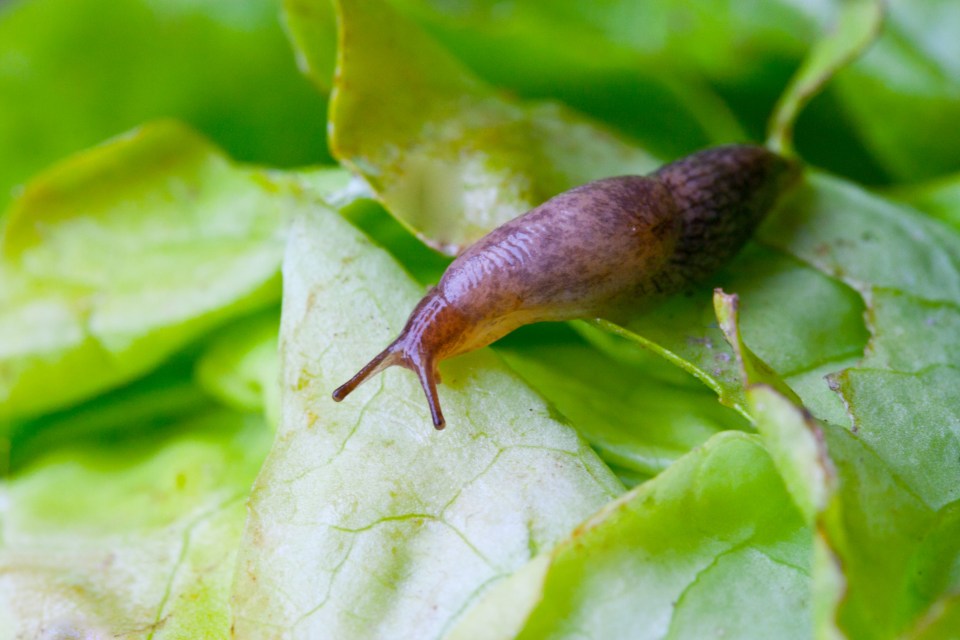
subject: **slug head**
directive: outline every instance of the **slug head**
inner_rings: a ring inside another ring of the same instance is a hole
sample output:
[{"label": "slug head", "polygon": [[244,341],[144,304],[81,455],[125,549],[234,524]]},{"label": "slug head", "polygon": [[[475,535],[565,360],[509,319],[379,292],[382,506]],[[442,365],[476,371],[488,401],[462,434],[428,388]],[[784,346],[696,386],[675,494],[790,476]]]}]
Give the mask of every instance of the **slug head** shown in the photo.
[{"label": "slug head", "polygon": [[440,405],[437,389],[440,378],[437,363],[453,349],[452,344],[460,333],[463,320],[434,289],[423,298],[411,314],[402,332],[389,346],[377,355],[351,378],[333,392],[332,398],[339,403],[361,384],[390,366],[400,366],[410,370],[416,374],[425,393],[434,426],[438,430],[444,429],[445,422]]},{"label": "slug head", "polygon": [[395,365],[404,367],[416,373],[426,396],[434,425],[437,430],[444,429],[445,421],[440,406],[436,384],[440,379],[435,362],[424,354],[410,351],[404,348],[401,336],[360,370],[349,380],[334,391],[331,397],[338,402],[345,398],[362,383],[387,368]]}]

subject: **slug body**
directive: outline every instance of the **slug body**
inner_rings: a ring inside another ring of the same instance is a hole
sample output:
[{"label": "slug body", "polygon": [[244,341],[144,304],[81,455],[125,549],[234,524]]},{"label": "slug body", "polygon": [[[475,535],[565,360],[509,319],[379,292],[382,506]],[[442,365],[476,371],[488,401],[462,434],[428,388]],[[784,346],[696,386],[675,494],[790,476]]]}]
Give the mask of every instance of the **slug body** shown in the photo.
[{"label": "slug body", "polygon": [[415,307],[399,337],[332,395],[339,402],[365,380],[392,364],[415,371],[425,392],[436,429],[445,426],[436,390],[439,361],[488,345],[518,327],[531,322],[616,315],[681,290],[710,274],[738,252],[796,174],[795,166],[761,146],[735,145],[704,150],[667,165],[649,176],[623,176],[595,181],[562,193],[529,212],[491,231],[452,262],[440,280]]}]

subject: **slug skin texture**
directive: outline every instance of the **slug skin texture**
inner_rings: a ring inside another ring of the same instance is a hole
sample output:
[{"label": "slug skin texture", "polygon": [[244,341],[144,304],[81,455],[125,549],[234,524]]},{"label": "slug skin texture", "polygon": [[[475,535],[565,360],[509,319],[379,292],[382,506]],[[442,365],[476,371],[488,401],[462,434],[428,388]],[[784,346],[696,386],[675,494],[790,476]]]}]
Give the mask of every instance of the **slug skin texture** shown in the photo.
[{"label": "slug skin texture", "polygon": [[439,361],[486,346],[520,326],[539,321],[608,316],[643,307],[664,296],[678,292],[707,277],[735,255],[799,173],[797,165],[758,145],[731,145],[701,151],[666,165],[649,176],[623,176],[594,181],[560,194],[527,213],[489,232],[452,262],[439,281],[415,307],[398,338],[332,394],[340,402],[361,383],[389,366],[399,365],[416,372],[426,395],[436,429],[445,425],[437,394]]}]

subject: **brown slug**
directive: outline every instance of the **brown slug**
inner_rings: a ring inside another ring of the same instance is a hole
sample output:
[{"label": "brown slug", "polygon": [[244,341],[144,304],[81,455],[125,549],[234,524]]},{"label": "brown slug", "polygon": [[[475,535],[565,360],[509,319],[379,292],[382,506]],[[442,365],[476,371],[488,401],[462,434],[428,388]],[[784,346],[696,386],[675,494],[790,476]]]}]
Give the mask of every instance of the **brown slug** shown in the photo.
[{"label": "brown slug", "polygon": [[491,231],[452,261],[440,280],[415,307],[398,338],[332,394],[340,402],[362,382],[391,365],[399,365],[416,372],[426,395],[435,427],[441,430],[445,424],[437,394],[439,361],[486,346],[520,326],[533,322],[613,315],[679,291],[709,275],[737,253],[797,173],[796,165],[761,146],[731,145],[701,151],[666,165],[648,176],[624,176],[598,180],[561,193],[527,213]]}]

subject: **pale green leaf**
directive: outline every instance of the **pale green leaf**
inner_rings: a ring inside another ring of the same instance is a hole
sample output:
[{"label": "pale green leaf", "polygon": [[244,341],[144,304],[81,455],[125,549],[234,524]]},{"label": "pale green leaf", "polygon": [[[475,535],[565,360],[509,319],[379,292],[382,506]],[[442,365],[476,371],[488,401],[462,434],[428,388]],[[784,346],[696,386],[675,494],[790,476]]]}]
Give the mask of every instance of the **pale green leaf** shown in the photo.
[{"label": "pale green leaf", "polygon": [[483,589],[515,571],[540,550],[548,549],[587,515],[622,491],[620,485],[573,429],[554,420],[546,404],[485,351],[444,363],[440,396],[448,422],[445,431],[434,431],[418,380],[406,370],[388,370],[336,405],[329,394],[389,341],[422,292],[384,251],[378,249],[333,211],[322,209],[300,218],[294,227],[284,267],[285,287],[281,336],[283,410],[277,440],[254,489],[235,588],[235,633],[244,637],[269,634],[308,637],[436,637]]},{"label": "pale green leaf", "polygon": [[181,125],[160,121],[63,161],[32,181],[10,209],[0,247],[0,367],[0,419],[24,417],[63,407],[147,372],[170,355],[225,320],[275,302],[280,296],[279,268],[289,214],[310,204],[294,185],[230,163],[213,145]]},{"label": "pale green leaf", "polygon": [[[434,247],[453,254],[495,227],[568,188],[595,179],[623,173],[645,173],[656,166],[652,158],[599,125],[555,103],[522,104],[501,94],[471,74],[461,63],[401,15],[379,0],[338,2],[341,35],[336,81],[331,103],[331,145],[336,156],[368,181],[387,209]],[[291,22],[304,15],[289,14]]]},{"label": "pale green leaf", "polygon": [[[660,475],[604,507],[550,553],[538,559],[496,587],[462,618],[449,640],[464,638],[677,638],[730,636],[740,638],[809,638],[811,633],[809,565],[812,551],[810,534],[794,507],[768,455],[754,437],[730,431],[717,436],[685,456]],[[518,621],[514,603],[526,620]],[[510,622],[491,625],[489,621],[503,619]]]},{"label": "pale green leaf", "polygon": [[[0,483],[0,632],[5,637],[47,637],[228,638],[230,633],[229,596],[236,554],[245,516],[244,498],[269,445],[269,431],[260,420],[207,406],[191,415],[162,423],[158,429],[108,444],[95,436],[49,453]],[[126,424],[127,433],[137,433],[145,426],[134,422]]]}]

